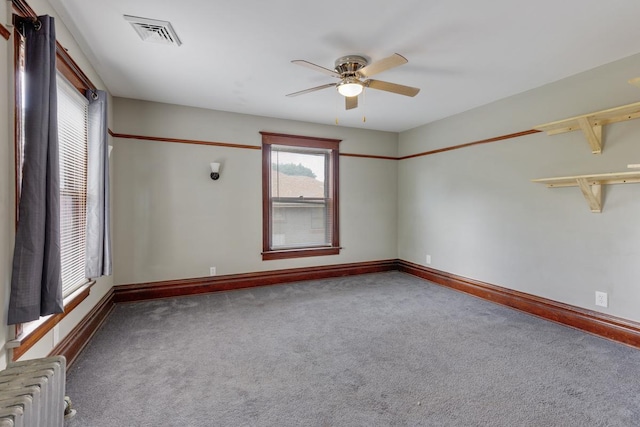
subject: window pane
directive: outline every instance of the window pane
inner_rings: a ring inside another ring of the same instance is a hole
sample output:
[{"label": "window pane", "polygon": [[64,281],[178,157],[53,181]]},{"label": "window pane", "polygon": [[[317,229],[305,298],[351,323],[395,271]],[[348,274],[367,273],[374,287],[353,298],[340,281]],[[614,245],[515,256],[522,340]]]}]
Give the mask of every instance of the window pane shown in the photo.
[{"label": "window pane", "polygon": [[57,83],[58,107],[58,129],[60,160],[60,172],[61,234],[60,238],[61,250],[63,295],[68,295],[85,281],[86,203],[86,185],[88,122],[88,101],[72,86],[62,77],[58,75]]},{"label": "window pane", "polygon": [[290,151],[291,147],[272,146],[271,198],[286,197],[325,198],[327,194],[325,183],[325,176],[328,152],[315,150],[304,150]]},{"label": "window pane", "polygon": [[325,180],[330,150],[316,149],[308,149],[296,147],[273,145],[271,155],[271,214],[272,222],[271,249],[277,249],[326,246],[331,244],[329,206],[328,189]]},{"label": "window pane", "polygon": [[273,201],[273,210],[275,219],[276,211],[280,211],[279,216],[287,219],[284,220],[274,221],[272,227],[272,248],[277,249],[286,248],[330,245],[328,221],[327,208],[327,203],[323,201],[308,202],[308,203],[281,202]]}]

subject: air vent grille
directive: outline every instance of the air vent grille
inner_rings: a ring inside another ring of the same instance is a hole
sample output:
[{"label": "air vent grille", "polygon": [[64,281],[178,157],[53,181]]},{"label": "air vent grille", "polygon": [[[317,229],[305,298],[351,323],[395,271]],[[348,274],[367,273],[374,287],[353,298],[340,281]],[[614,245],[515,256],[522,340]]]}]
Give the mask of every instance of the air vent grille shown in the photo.
[{"label": "air vent grille", "polygon": [[164,44],[180,46],[181,42],[170,23],[171,22],[151,19],[133,16],[125,15],[123,16],[132,26],[143,41]]}]

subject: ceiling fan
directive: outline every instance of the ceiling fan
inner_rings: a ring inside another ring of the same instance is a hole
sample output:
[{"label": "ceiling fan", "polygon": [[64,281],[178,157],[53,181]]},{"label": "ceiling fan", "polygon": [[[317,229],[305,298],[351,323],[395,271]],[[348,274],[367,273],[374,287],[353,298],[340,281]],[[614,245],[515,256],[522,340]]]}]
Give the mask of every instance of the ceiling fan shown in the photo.
[{"label": "ceiling fan", "polygon": [[388,57],[373,63],[369,64],[367,59],[358,55],[349,55],[338,58],[335,62],[334,71],[304,60],[293,60],[292,63],[306,67],[340,79],[338,83],[331,83],[288,94],[287,96],[292,97],[332,87],[336,87],[339,93],[345,97],[345,105],[347,110],[358,107],[358,96],[366,87],[412,97],[418,94],[421,89],[413,87],[377,80],[370,79],[371,76],[404,64],[409,61],[401,55],[396,53]]}]

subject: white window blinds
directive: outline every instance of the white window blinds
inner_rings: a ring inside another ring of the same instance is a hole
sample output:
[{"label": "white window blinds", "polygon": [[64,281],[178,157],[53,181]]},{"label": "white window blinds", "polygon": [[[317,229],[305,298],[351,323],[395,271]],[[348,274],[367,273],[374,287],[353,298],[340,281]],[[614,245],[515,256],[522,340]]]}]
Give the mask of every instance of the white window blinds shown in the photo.
[{"label": "white window blinds", "polygon": [[58,126],[60,162],[60,191],[61,253],[63,296],[67,296],[75,290],[85,282],[86,211],[87,153],[88,123],[88,101],[65,78],[58,74],[57,82]]}]

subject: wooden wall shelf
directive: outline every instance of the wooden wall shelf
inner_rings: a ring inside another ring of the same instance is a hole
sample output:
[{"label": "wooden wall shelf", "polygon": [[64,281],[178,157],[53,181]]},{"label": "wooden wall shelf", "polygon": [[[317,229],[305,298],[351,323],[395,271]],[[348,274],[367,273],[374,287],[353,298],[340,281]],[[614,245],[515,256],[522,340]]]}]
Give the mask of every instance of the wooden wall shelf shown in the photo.
[{"label": "wooden wall shelf", "polygon": [[[534,129],[546,132],[549,136],[567,132],[581,130],[585,136],[591,148],[593,154],[600,154],[602,150],[602,126],[613,123],[635,119],[640,117],[640,102],[587,114],[540,125],[534,127]],[[640,86],[640,79],[638,82]]]},{"label": "wooden wall shelf", "polygon": [[640,171],[634,171],[630,172],[626,172],[584,175],[572,176],[548,178],[535,179],[531,182],[541,183],[545,184],[548,188],[563,187],[579,187],[588,203],[592,212],[599,213],[602,211],[602,186],[612,184],[640,183]]}]

